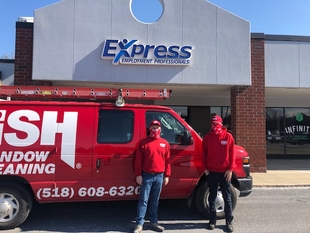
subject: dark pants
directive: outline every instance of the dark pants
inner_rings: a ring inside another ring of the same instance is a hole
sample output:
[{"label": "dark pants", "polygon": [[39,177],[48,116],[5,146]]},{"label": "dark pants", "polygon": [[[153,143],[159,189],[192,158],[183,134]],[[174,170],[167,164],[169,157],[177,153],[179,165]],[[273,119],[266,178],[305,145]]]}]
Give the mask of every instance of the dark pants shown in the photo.
[{"label": "dark pants", "polygon": [[227,182],[225,177],[224,176],[225,173],[222,173],[210,172],[208,176],[207,177],[207,181],[209,188],[209,195],[208,199],[210,212],[210,223],[216,223],[216,211],[215,202],[217,195],[218,187],[219,185],[223,196],[225,205],[224,208],[225,215],[226,221],[231,221],[233,217],[232,212],[232,202],[231,197],[230,182]]}]

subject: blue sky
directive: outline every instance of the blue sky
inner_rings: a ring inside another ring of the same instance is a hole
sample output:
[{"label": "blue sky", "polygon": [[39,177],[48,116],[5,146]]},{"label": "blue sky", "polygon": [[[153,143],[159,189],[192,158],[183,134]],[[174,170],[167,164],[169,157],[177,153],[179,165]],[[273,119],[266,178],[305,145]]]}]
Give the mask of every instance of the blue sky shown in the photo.
[{"label": "blue sky", "polygon": [[[259,32],[267,34],[290,35],[295,35],[310,36],[310,0],[207,0],[210,2],[250,22],[251,24],[251,32]],[[33,16],[33,11],[37,9],[62,0],[0,0],[0,58],[6,55],[11,57],[15,50],[15,25],[19,16]],[[136,17],[142,21],[147,22],[155,21],[160,15],[162,10],[159,0],[133,0],[133,10]],[[189,0],[194,3],[196,0]],[[122,1],[126,2],[126,0],[117,0]]]}]

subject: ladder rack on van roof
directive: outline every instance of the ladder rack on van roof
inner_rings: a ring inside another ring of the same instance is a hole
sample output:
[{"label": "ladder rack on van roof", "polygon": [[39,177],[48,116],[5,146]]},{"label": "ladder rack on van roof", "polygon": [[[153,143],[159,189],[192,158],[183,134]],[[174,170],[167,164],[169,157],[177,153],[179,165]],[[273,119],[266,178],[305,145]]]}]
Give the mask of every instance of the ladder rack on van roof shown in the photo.
[{"label": "ladder rack on van roof", "polygon": [[171,90],[163,89],[138,89],[128,88],[124,89],[110,88],[101,88],[79,87],[66,87],[44,86],[0,86],[0,97],[9,99],[14,98],[22,99],[20,98],[49,99],[73,98],[93,100],[110,99],[117,99],[116,105],[121,106],[124,104],[124,99],[133,99],[154,100],[165,99],[170,97],[172,92]]}]

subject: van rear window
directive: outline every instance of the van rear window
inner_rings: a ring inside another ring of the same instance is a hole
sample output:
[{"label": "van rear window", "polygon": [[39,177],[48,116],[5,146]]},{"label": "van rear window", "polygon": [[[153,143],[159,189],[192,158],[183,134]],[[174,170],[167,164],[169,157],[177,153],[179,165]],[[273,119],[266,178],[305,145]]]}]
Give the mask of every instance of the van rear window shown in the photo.
[{"label": "van rear window", "polygon": [[132,111],[122,110],[100,110],[99,117],[98,140],[97,138],[98,143],[127,143],[131,141],[133,136],[134,115]]}]

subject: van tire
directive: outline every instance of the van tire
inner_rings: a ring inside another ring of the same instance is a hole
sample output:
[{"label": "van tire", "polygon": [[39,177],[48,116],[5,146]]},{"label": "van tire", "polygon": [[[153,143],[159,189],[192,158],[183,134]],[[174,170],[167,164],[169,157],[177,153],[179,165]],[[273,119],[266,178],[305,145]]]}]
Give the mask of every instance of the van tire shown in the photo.
[{"label": "van tire", "polygon": [[[200,183],[197,189],[196,196],[196,204],[199,211],[209,219],[210,215],[209,208],[207,201],[207,200],[209,193],[209,188],[206,182],[201,182],[203,183]],[[232,203],[232,210],[234,210],[236,206],[237,202],[237,194],[235,189],[233,185],[231,183],[230,186]],[[217,211],[217,219],[218,217],[220,219],[225,218],[224,207],[224,202],[221,209],[220,207]],[[221,198],[222,198],[221,194],[220,197]]]},{"label": "van tire", "polygon": [[26,187],[21,184],[14,183],[10,182],[4,182],[0,184],[0,211],[4,211],[0,215],[0,230],[11,229],[16,227],[20,225],[25,221],[29,214],[32,208],[33,201],[32,197]]}]

